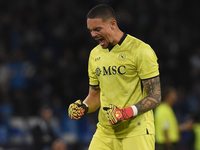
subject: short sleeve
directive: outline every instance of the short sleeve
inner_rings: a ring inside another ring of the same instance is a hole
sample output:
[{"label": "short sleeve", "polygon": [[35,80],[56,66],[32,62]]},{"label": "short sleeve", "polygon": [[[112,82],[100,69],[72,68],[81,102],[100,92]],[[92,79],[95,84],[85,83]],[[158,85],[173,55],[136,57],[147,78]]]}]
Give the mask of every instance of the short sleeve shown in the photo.
[{"label": "short sleeve", "polygon": [[88,64],[88,68],[89,80],[89,85],[98,85],[99,84],[98,79],[96,75],[95,71],[94,67],[95,69],[94,64],[95,66],[94,57],[92,56],[92,52],[91,51]]},{"label": "short sleeve", "polygon": [[159,75],[158,63],[157,62],[157,57],[155,53],[151,47],[147,44],[144,44],[138,48],[135,58],[136,60],[136,65],[138,73],[138,76],[142,79],[146,79],[154,77]]}]

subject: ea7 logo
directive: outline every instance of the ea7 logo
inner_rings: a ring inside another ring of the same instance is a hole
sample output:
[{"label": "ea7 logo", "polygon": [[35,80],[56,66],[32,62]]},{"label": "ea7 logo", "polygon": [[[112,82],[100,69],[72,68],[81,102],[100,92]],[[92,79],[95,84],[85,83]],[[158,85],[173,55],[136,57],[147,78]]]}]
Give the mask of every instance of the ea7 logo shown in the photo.
[{"label": "ea7 logo", "polygon": [[124,65],[120,66],[109,66],[107,69],[104,65],[103,68],[103,76],[108,75],[116,75],[117,73],[123,75],[126,73],[126,66],[122,66]]},{"label": "ea7 logo", "polygon": [[95,61],[100,60],[100,57],[96,57],[98,58],[95,58]]}]

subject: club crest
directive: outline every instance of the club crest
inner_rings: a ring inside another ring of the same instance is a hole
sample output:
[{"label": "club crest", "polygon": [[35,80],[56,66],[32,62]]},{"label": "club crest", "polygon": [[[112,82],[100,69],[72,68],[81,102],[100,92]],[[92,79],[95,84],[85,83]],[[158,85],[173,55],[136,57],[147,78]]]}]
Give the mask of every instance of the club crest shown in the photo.
[{"label": "club crest", "polygon": [[126,58],[126,54],[124,53],[120,53],[122,54],[119,54],[118,58],[120,61],[124,61]]}]

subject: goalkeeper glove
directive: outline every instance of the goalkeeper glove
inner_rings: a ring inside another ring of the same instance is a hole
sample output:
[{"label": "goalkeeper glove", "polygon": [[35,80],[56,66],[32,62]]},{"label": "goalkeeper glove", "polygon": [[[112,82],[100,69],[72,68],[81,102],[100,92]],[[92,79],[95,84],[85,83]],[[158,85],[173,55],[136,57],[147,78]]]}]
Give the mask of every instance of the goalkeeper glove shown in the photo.
[{"label": "goalkeeper glove", "polygon": [[71,104],[70,105],[68,109],[68,114],[71,119],[76,120],[80,119],[80,118],[88,112],[88,106],[87,104],[82,102],[81,100],[77,100],[77,101]]},{"label": "goalkeeper glove", "polygon": [[[130,118],[138,114],[134,114],[133,108],[132,107],[128,107],[124,108],[121,109],[116,106],[112,104],[109,104],[109,105],[102,108],[106,111],[107,111],[107,117],[109,121],[109,122],[111,125],[116,124],[117,124],[117,123]],[[137,109],[135,106],[134,107]]]}]

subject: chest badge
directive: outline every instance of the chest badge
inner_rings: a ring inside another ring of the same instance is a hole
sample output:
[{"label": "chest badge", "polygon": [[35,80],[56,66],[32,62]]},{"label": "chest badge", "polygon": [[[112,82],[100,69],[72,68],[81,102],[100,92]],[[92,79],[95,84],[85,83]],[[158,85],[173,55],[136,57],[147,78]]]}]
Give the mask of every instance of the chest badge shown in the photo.
[{"label": "chest badge", "polygon": [[95,71],[95,72],[98,77],[101,73],[101,71],[99,67],[97,67]]},{"label": "chest badge", "polygon": [[124,53],[120,53],[122,54],[119,54],[118,58],[120,61],[124,61],[126,58],[126,54]]}]

